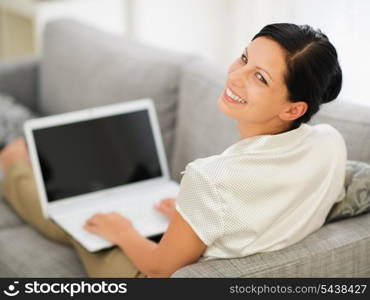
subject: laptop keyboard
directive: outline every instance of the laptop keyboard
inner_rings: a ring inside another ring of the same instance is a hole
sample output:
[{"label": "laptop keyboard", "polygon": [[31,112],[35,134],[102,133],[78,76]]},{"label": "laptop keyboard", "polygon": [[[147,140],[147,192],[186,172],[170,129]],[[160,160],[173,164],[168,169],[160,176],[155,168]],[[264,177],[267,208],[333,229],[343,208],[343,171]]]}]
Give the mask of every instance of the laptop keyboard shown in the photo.
[{"label": "laptop keyboard", "polygon": [[112,205],[99,207],[95,207],[92,209],[87,208],[87,209],[70,212],[55,216],[53,216],[53,219],[78,241],[80,241],[86,249],[92,252],[112,246],[112,243],[95,234],[89,232],[83,228],[84,225],[87,219],[97,213],[103,213],[116,212],[131,220],[135,229],[142,235],[147,237],[159,234],[165,232],[168,226],[169,222],[166,216],[165,216],[153,207],[154,203],[158,203],[162,199],[168,196],[168,192],[161,192],[160,190],[149,193],[140,196],[140,198],[136,197],[132,197],[129,199],[115,201]]}]

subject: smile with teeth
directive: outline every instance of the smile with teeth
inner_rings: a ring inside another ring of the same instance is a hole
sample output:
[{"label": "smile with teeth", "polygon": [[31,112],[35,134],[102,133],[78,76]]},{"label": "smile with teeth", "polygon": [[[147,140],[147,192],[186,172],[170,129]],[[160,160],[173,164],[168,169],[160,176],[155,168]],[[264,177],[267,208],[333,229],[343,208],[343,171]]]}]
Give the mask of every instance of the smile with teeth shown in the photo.
[{"label": "smile with teeth", "polygon": [[247,101],[234,94],[229,88],[226,88],[225,93],[228,97],[237,102],[243,104],[247,103]]}]

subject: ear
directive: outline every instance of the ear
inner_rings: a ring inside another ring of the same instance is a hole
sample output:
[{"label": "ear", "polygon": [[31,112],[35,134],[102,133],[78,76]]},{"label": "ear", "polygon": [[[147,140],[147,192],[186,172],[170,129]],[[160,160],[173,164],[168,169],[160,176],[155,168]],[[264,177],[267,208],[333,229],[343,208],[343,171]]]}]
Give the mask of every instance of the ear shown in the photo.
[{"label": "ear", "polygon": [[279,115],[280,119],[288,121],[296,120],[297,119],[303,115],[304,115],[308,108],[308,106],[306,102],[301,101],[299,102],[289,102],[282,112]]}]

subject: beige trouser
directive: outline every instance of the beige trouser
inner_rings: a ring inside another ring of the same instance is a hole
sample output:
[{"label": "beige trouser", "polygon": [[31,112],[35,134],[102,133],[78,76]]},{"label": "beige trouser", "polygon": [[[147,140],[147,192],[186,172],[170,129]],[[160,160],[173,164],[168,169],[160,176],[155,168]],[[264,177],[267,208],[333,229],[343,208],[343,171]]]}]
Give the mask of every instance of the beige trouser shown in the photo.
[{"label": "beige trouser", "polygon": [[93,253],[89,252],[51,220],[45,219],[42,213],[35,182],[32,170],[29,164],[25,162],[17,162],[9,171],[5,177],[2,184],[2,193],[9,203],[23,220],[28,223],[48,238],[60,243],[71,245],[77,252],[84,266],[87,273],[90,277],[146,277],[146,275],[138,270],[131,262],[121,249],[117,247]]}]

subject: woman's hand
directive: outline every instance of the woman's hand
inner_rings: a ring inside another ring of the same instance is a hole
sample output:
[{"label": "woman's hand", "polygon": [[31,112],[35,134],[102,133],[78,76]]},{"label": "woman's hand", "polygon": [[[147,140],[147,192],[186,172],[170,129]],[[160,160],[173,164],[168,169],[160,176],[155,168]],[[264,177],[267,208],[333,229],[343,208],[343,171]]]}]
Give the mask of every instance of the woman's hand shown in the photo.
[{"label": "woman's hand", "polygon": [[175,211],[175,198],[166,198],[162,200],[154,206],[157,210],[164,214],[171,220],[174,215]]},{"label": "woman's hand", "polygon": [[89,218],[85,223],[84,228],[90,232],[94,233],[101,236],[116,245],[125,234],[127,232],[133,229],[131,221],[117,213],[114,212],[110,213],[98,213]]},{"label": "woman's hand", "polygon": [[[132,225],[131,221],[117,213],[113,212],[114,213],[99,213],[94,215],[85,222],[84,228],[90,232],[94,233],[101,236],[114,244],[118,244],[123,235],[124,236],[127,231],[134,229]],[[175,213],[175,198],[165,198],[155,205],[156,209],[167,216],[171,220]]]}]

